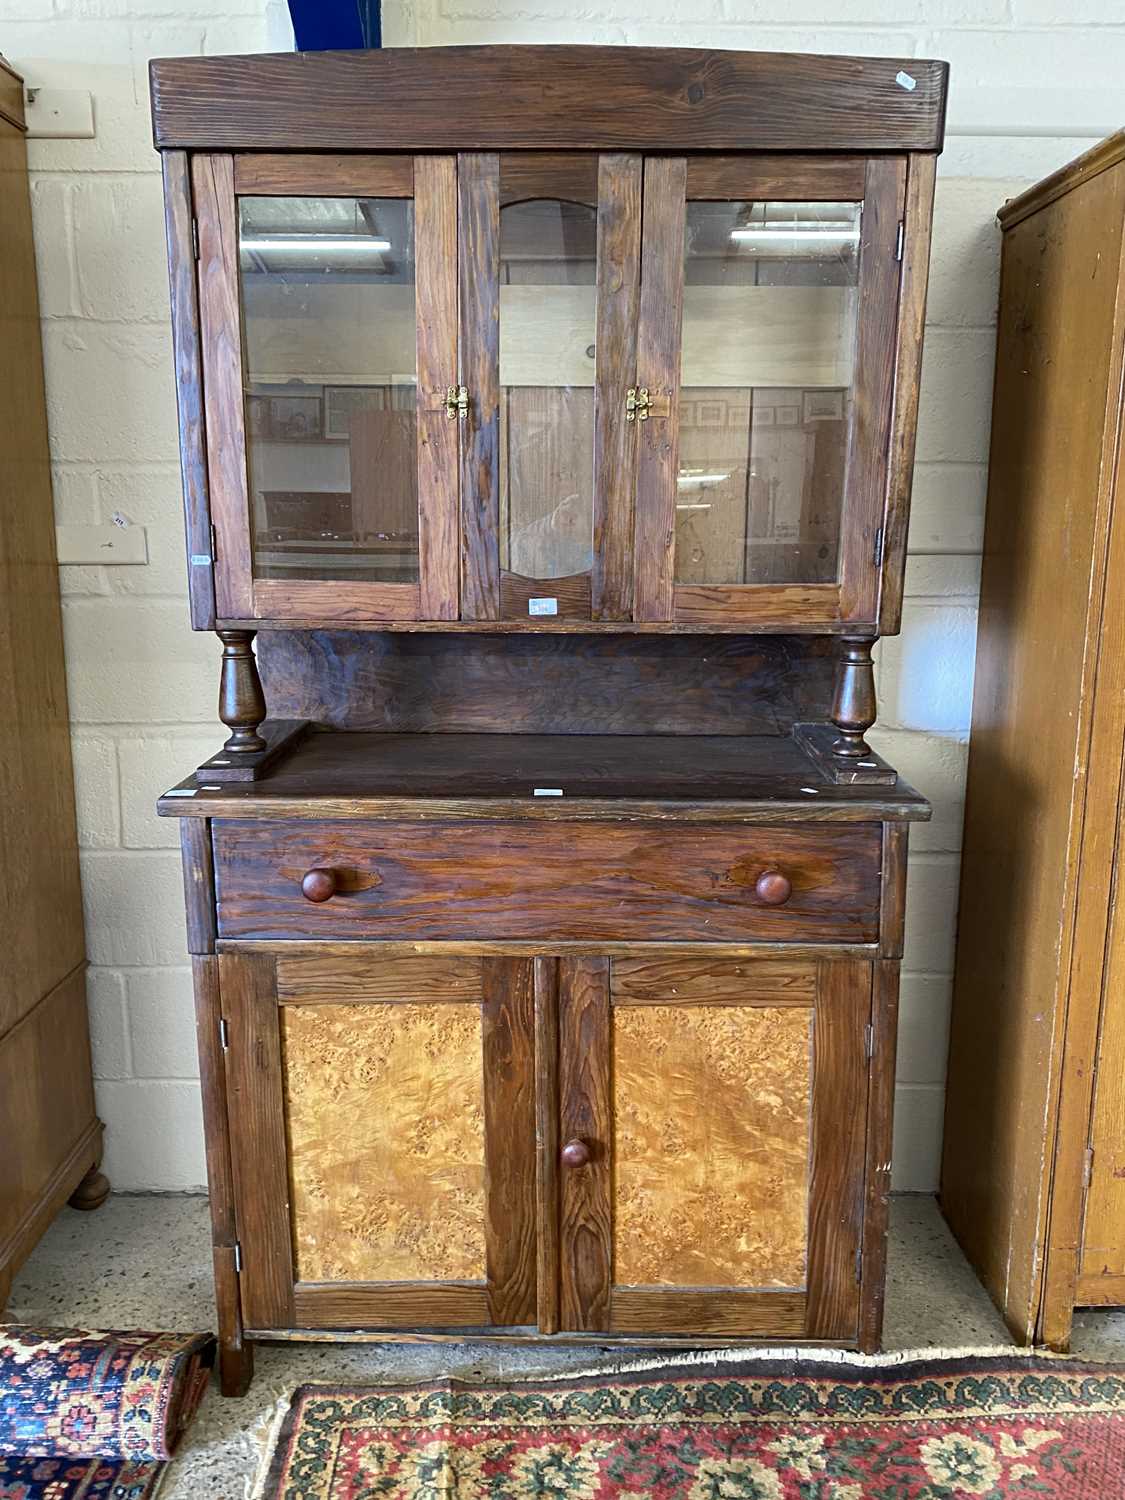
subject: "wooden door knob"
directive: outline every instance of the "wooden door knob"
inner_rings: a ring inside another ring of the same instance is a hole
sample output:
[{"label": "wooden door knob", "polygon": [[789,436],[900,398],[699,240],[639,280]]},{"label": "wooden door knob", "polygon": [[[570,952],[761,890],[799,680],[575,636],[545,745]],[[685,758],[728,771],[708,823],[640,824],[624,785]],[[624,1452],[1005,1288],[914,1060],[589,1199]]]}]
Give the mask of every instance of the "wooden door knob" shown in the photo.
[{"label": "wooden door knob", "polygon": [[317,867],[309,870],[304,876],[301,883],[302,895],[311,902],[320,903],[327,901],[337,892],[337,878],[335,872],[329,868]]},{"label": "wooden door knob", "polygon": [[769,870],[762,873],[756,881],[755,890],[757,896],[764,904],[775,905],[784,904],[792,895],[792,886],[790,880],[778,870]]},{"label": "wooden door knob", "polygon": [[583,1141],[579,1139],[572,1139],[563,1146],[561,1152],[562,1163],[569,1168],[581,1168],[590,1162],[591,1154],[589,1146]]}]

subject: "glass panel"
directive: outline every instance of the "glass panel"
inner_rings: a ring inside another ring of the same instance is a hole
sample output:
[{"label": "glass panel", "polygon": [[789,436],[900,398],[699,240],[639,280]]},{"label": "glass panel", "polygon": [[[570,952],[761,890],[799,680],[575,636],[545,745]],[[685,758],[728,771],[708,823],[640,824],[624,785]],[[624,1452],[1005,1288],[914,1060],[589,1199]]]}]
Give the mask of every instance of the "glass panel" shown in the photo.
[{"label": "glass panel", "polygon": [[242,198],[239,203],[240,275],[243,311],[246,425],[254,574],[261,578],[415,582],[419,578],[416,421],[416,329],[413,202],[403,199],[309,198]]},{"label": "glass panel", "polygon": [[851,404],[858,299],[857,280],[861,204],[852,203],[695,202],[687,203],[675,566],[676,582],[718,584],[826,583],[837,579],[839,538]]},{"label": "glass panel", "polygon": [[526,577],[548,580],[585,572],[592,567],[593,534],[594,344],[596,325],[596,210],[591,206],[555,200],[538,200],[507,205],[500,214],[501,569]]}]

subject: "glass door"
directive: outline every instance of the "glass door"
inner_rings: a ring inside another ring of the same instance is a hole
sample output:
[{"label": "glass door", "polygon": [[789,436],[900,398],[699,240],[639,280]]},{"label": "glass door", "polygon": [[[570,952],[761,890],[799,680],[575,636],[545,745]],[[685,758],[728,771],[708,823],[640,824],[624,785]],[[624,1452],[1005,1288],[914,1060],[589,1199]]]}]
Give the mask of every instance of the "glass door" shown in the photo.
[{"label": "glass door", "polygon": [[522,620],[549,628],[554,621],[630,618],[632,578],[627,562],[632,528],[630,474],[634,441],[623,402],[633,376],[639,262],[641,161],[636,155],[468,154],[459,158],[461,285],[461,363],[468,407],[463,437],[464,619]]},{"label": "glass door", "polygon": [[205,365],[210,489],[216,532],[216,581],[219,616],[246,620],[455,619],[457,614],[457,414],[446,398],[456,379],[455,165],[453,157],[234,157],[197,157],[194,181],[200,241],[200,303]]},{"label": "glass door", "polygon": [[904,182],[902,160],[730,158],[646,160],[638,382],[648,395],[637,472],[637,619],[768,627],[874,621],[877,604],[879,531],[885,504],[899,264],[896,256]]}]

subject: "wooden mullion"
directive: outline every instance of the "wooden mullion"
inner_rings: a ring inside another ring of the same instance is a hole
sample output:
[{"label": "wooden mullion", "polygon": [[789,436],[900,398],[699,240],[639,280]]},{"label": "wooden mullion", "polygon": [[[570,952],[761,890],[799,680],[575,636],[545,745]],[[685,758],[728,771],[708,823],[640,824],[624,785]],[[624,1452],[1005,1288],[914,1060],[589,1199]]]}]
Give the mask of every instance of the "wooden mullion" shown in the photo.
[{"label": "wooden mullion", "polygon": [[458,157],[459,377],[468,392],[469,412],[458,424],[461,429],[461,615],[466,620],[497,620],[500,616],[499,539],[500,420],[499,371],[499,158],[497,153],[465,153]]},{"label": "wooden mullion", "polygon": [[858,315],[840,545],[840,618],[863,623],[876,618],[880,572],[876,560],[877,534],[883,523],[889,461],[900,273],[896,252],[905,189],[905,158],[898,156],[870,158],[866,167],[858,278]]},{"label": "wooden mullion", "polygon": [[559,1167],[560,1329],[568,1331],[609,1330],[613,1255],[611,1037],[608,959],[590,957],[559,960],[559,1148],[572,1139],[585,1143],[591,1155],[584,1167]]},{"label": "wooden mullion", "polygon": [[279,1019],[273,955],[223,953],[219,959],[221,1001],[228,1028],[227,1083],[239,1239],[242,1253],[241,1290],[244,1322],[249,1326],[291,1326],[294,1320],[294,1270],[289,1214],[289,1192]]},{"label": "wooden mullion", "polygon": [[860,1254],[864,1209],[868,1061],[865,1046],[865,1029],[870,1017],[872,970],[870,963],[821,964],[814,1022],[812,1116],[806,1336],[815,1339],[856,1339],[859,1320]]},{"label": "wooden mullion", "polygon": [[540,1334],[553,1334],[559,1331],[559,1119],[558,1074],[559,1023],[558,1012],[558,959],[535,957],[534,962],[535,1055],[536,1099],[536,1166],[538,1223],[537,1246],[537,1323]]},{"label": "wooden mullion", "polygon": [[199,320],[203,362],[207,465],[211,513],[217,544],[214,572],[215,610],[219,618],[254,619],[251,537],[243,391],[243,340],[238,278],[237,216],[231,155],[202,154],[192,157],[192,184],[197,223]]},{"label": "wooden mullion", "polygon": [[591,618],[597,620],[630,620],[633,609],[634,490],[638,423],[625,420],[625,392],[635,382],[640,278],[642,159],[638,154],[603,154],[599,166],[598,192],[594,470],[593,479],[594,529]]},{"label": "wooden mullion", "polygon": [[651,157],[645,163],[636,386],[647,388],[656,408],[646,421],[638,422],[635,504],[634,581],[634,619],[639,622],[670,621],[673,617],[674,552],[684,265],[684,223],[686,203],[686,163],[683,157]]},{"label": "wooden mullion", "polygon": [[459,610],[459,422],[451,421],[443,405],[445,390],[457,380],[457,200],[456,159],[452,156],[419,156],[414,163],[417,338],[417,403],[420,617],[429,620],[456,620]]},{"label": "wooden mullion", "polygon": [[878,616],[880,634],[895,634],[900,629],[908,520],[913,479],[930,252],[932,214],[936,174],[936,155],[916,154],[908,157],[903,225],[903,241],[889,463],[883,533],[883,549]]},{"label": "wooden mullion", "polygon": [[494,957],[483,960],[482,1042],[483,1048],[486,1203],[485,1239],[489,1314],[487,1321],[497,1327],[534,1323],[536,1316],[536,1111],[533,972],[532,961]]},{"label": "wooden mullion", "polygon": [[192,629],[213,630],[216,618],[214,568],[203,407],[203,379],[195,253],[193,243],[193,201],[188,158],[185,152],[166,152],[162,160],[170,292],[173,355],[175,363],[181,473],[187,542],[188,590]]}]

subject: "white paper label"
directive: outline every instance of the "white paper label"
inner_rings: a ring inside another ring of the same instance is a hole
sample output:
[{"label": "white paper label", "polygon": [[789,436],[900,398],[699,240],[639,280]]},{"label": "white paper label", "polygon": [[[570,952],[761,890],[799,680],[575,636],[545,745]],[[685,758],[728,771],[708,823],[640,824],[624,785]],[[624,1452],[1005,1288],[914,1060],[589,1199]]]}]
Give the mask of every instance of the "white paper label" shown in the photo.
[{"label": "white paper label", "polygon": [[564,796],[563,789],[559,788],[533,788],[533,796]]},{"label": "white paper label", "polygon": [[895,77],[895,82],[902,88],[908,91],[914,91],[917,85],[917,80],[907,72],[900,70]]},{"label": "white paper label", "polygon": [[528,616],[556,616],[558,612],[558,598],[548,597],[542,598],[530,598],[528,602]]}]

